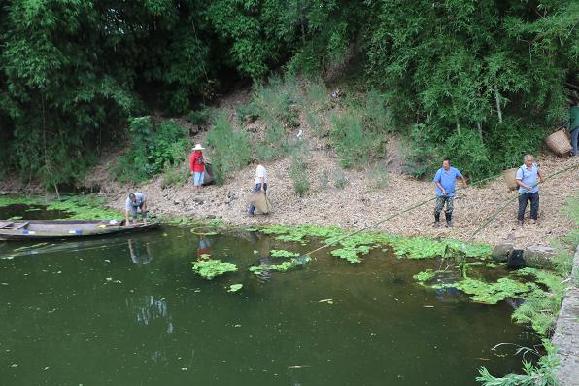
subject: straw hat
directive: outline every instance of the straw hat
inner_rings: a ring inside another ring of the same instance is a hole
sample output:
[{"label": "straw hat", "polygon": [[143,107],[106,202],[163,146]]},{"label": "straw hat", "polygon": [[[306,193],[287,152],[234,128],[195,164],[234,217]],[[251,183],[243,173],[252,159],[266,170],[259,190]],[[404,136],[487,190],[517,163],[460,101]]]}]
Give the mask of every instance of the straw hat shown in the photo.
[{"label": "straw hat", "polygon": [[206,149],[202,147],[201,144],[196,144],[192,149],[192,151],[200,151]]}]

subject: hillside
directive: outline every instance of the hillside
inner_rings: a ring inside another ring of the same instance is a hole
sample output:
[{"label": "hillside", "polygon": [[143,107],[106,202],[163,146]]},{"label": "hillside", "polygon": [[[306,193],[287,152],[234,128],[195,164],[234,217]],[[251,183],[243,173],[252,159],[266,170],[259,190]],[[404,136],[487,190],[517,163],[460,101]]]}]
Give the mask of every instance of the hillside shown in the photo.
[{"label": "hillside", "polygon": [[[307,224],[334,225],[354,229],[371,225],[396,212],[433,198],[433,184],[429,181],[436,168],[430,169],[429,176],[421,180],[401,173],[405,149],[395,136],[388,137],[381,162],[364,164],[352,169],[344,168],[329,139],[318,135],[319,129],[310,126],[304,114],[300,114],[296,128],[289,131],[288,138],[292,140],[301,129],[299,153],[303,160],[303,172],[310,188],[302,194],[296,193],[295,178],[292,174],[293,154],[289,153],[264,162],[270,177],[269,194],[275,211],[267,216],[248,217],[246,211],[253,181],[254,165],[249,165],[241,168],[225,180],[222,186],[213,185],[204,188],[203,193],[195,194],[190,183],[179,183],[167,187],[163,174],[135,188],[148,194],[151,207],[158,214],[200,219],[209,218],[221,218],[228,223],[240,225],[269,224]],[[573,221],[564,214],[566,203],[579,192],[578,172],[577,168],[541,185],[541,203],[539,225],[527,225],[522,229],[516,226],[516,193],[508,192],[501,176],[479,187],[470,187],[460,192],[456,200],[454,229],[432,228],[433,201],[381,225],[378,229],[398,234],[456,238],[468,241],[472,234],[491,213],[509,199],[513,201],[475,240],[496,244],[508,240],[522,247],[534,244],[547,245],[551,240],[567,234],[573,227]],[[101,165],[86,181],[105,187],[111,206],[122,208],[128,188],[111,182],[111,178],[106,173],[106,168]],[[222,99],[218,107],[219,112],[225,114],[233,126],[238,119],[236,111],[252,98],[249,90],[240,90]],[[537,158],[546,176],[579,163],[579,158],[557,158],[545,151]],[[252,145],[258,142],[265,136],[266,124],[259,118],[255,121],[239,125],[238,130],[248,131]],[[191,143],[206,143],[208,131],[203,131],[190,138]],[[205,152],[210,160],[216,153],[210,148]],[[177,170],[187,170],[183,164]]]}]

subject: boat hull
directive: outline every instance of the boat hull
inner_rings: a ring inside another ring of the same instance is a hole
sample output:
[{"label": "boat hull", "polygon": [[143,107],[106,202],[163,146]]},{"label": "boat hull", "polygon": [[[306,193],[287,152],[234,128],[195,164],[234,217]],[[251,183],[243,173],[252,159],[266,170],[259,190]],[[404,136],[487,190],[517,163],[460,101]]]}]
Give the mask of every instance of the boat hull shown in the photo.
[{"label": "boat hull", "polygon": [[159,223],[141,224],[134,224],[123,226],[101,221],[20,221],[15,223],[11,228],[0,228],[0,240],[31,240],[54,239],[71,239],[111,235],[132,232],[150,230],[158,227]]}]

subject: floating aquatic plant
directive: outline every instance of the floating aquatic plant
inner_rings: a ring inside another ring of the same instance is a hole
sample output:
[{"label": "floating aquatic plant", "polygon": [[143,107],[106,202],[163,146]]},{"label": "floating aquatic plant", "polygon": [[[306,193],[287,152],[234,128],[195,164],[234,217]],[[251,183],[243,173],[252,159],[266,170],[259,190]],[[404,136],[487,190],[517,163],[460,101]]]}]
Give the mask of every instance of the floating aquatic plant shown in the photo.
[{"label": "floating aquatic plant", "polygon": [[310,262],[311,258],[308,256],[300,256],[302,257],[292,258],[279,264],[261,264],[257,266],[253,266],[249,268],[250,271],[259,276],[265,272],[270,271],[286,272],[288,271],[304,265]]},{"label": "floating aquatic plant", "polygon": [[541,284],[545,285],[550,291],[556,294],[558,293],[562,294],[565,288],[562,277],[555,273],[547,270],[534,268],[530,267],[526,267],[516,271],[516,274],[522,276],[530,276],[534,277],[534,281]]},{"label": "floating aquatic plant", "polygon": [[431,269],[427,269],[425,270],[420,272],[414,275],[413,274],[413,278],[419,282],[423,283],[432,279],[436,276],[436,272]]},{"label": "floating aquatic plant", "polygon": [[230,285],[227,291],[227,292],[234,293],[242,289],[243,288],[243,284],[234,284]]},{"label": "floating aquatic plant", "polygon": [[344,259],[351,263],[361,263],[359,256],[361,254],[367,254],[371,248],[367,246],[358,246],[356,247],[349,247],[333,250],[329,253],[333,256],[340,257],[338,258]]},{"label": "floating aquatic plant", "polygon": [[223,262],[220,260],[211,260],[206,260],[194,262],[192,267],[193,271],[202,277],[211,280],[216,277],[224,274],[230,272],[234,272],[238,270],[237,266],[233,263]]},{"label": "floating aquatic plant", "polygon": [[327,227],[312,225],[291,226],[279,225],[270,225],[259,229],[262,233],[275,236],[279,240],[305,243],[307,238],[319,238],[326,245],[339,247],[330,252],[334,256],[339,257],[353,263],[360,263],[360,256],[367,253],[373,248],[379,246],[390,246],[397,256],[415,259],[426,259],[438,257],[448,257],[459,256],[471,258],[485,258],[491,255],[492,249],[490,245],[482,244],[467,244],[454,240],[438,240],[422,237],[404,237],[375,232],[361,232],[349,236],[348,231],[333,227]]},{"label": "floating aquatic plant", "polygon": [[471,278],[466,278],[455,284],[457,288],[471,297],[469,298],[476,302],[490,304],[495,304],[500,301],[508,298],[512,298],[530,291],[533,289],[532,283],[524,283],[508,278],[504,277],[499,279],[494,284]]},{"label": "floating aquatic plant", "polygon": [[515,322],[523,324],[529,323],[535,332],[546,337],[554,327],[560,309],[565,288],[562,277],[552,272],[546,270],[527,267],[516,271],[516,274],[520,276],[529,276],[533,277],[535,282],[540,284],[546,287],[547,291],[532,283],[532,291],[526,295],[524,303],[517,308],[512,314],[512,318]]}]

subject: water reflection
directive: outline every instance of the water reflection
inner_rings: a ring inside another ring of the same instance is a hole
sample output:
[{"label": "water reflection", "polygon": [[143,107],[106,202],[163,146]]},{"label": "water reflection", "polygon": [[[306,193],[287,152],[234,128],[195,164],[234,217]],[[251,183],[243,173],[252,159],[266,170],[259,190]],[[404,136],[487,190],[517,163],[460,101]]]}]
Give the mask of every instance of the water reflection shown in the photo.
[{"label": "water reflection", "polygon": [[153,255],[152,255],[149,243],[138,240],[128,239],[128,244],[131,261],[135,264],[142,264],[142,265],[151,263],[153,259]]},{"label": "water reflection", "polygon": [[198,260],[200,258],[204,255],[211,255],[211,240],[204,236],[200,236],[200,238],[198,242],[197,255]]},{"label": "water reflection", "polygon": [[[271,238],[257,232],[251,232],[250,238],[253,243],[255,252],[257,252],[258,258],[257,264],[263,266],[268,266],[274,264],[270,255],[271,247]],[[263,269],[257,276],[259,282],[266,282],[270,280],[272,276],[271,270],[267,269]]]},{"label": "water reflection", "polygon": [[168,310],[168,304],[165,298],[157,298],[153,296],[140,296],[142,297],[126,298],[125,302],[130,315],[133,315],[135,323],[142,328],[150,329],[153,333],[147,344],[151,348],[150,356],[152,361],[158,363],[169,363],[166,346],[166,336],[175,333],[175,327],[171,316]]}]

